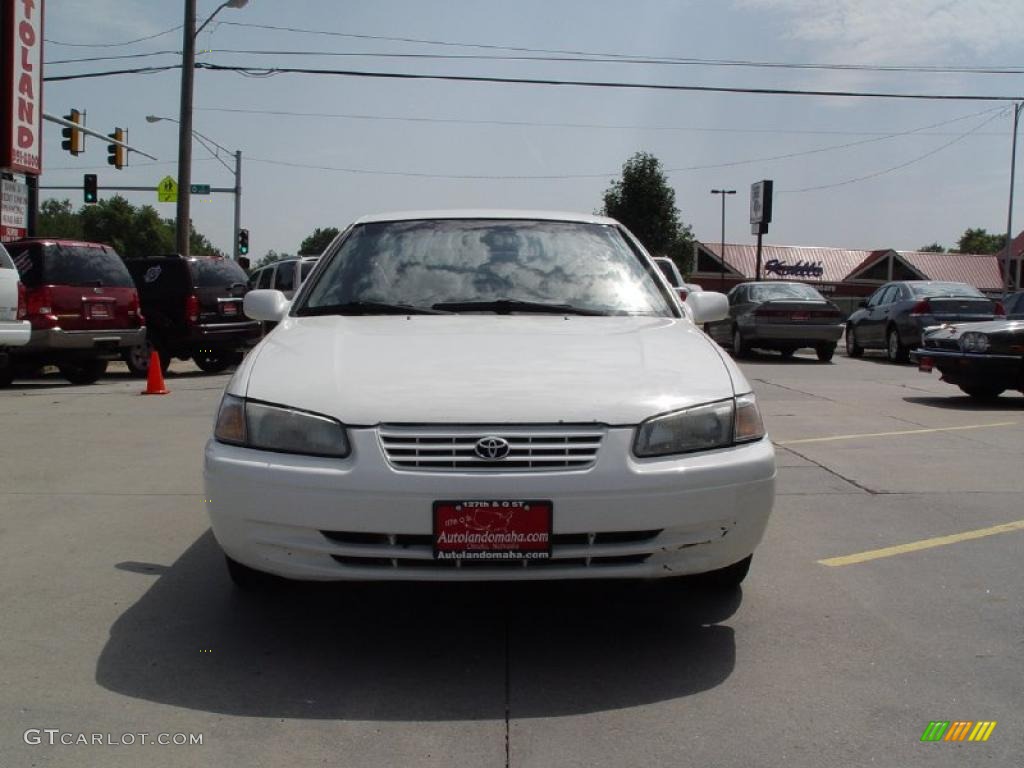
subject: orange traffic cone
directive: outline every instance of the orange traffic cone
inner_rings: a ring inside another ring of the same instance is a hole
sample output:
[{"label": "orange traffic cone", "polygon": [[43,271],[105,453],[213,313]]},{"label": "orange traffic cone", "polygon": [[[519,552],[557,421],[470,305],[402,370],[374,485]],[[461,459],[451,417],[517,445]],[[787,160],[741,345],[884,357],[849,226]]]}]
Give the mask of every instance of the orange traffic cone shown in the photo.
[{"label": "orange traffic cone", "polygon": [[139,394],[145,395],[162,395],[169,394],[169,390],[166,388],[163,376],[161,362],[159,354],[155,348],[151,352],[147,375],[147,382],[146,389]]}]

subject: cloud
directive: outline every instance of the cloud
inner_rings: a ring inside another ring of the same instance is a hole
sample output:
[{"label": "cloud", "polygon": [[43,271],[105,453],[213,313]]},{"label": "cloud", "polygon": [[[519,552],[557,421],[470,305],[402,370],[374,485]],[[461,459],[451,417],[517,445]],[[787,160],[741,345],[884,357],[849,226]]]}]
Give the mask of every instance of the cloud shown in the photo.
[{"label": "cloud", "polygon": [[785,16],[790,26],[788,38],[822,45],[821,59],[835,62],[864,63],[942,63],[940,58],[951,56],[974,58],[992,54],[1005,46],[1020,43],[1024,20],[1024,2],[1020,0],[735,0],[739,6],[776,12]]}]

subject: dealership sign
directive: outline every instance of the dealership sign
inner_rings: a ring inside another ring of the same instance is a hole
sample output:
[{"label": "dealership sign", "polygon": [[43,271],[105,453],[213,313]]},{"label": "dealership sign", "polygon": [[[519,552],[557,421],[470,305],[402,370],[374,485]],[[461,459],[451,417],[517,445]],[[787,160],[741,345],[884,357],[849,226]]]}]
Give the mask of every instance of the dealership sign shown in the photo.
[{"label": "dealership sign", "polygon": [[765,264],[764,269],[766,275],[774,275],[782,277],[807,277],[822,278],[824,270],[820,262],[806,262],[801,260],[793,264],[776,259],[772,259]]},{"label": "dealership sign", "polygon": [[41,158],[43,11],[43,0],[4,0],[1,22],[0,54],[3,74],[0,94],[3,104],[3,121],[0,127],[0,168],[36,175],[41,174]]}]

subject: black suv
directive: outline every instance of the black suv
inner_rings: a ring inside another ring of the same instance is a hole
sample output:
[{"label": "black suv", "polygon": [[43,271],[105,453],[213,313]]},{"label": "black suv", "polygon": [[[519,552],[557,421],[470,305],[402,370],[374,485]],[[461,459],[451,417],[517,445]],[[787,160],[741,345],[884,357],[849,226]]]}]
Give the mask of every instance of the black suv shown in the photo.
[{"label": "black suv", "polygon": [[172,358],[192,359],[199,368],[210,373],[220,372],[240,360],[245,351],[260,339],[260,324],[243,316],[242,306],[248,278],[244,270],[232,260],[215,257],[182,257],[173,255],[165,257],[126,259],[125,262],[138,290],[148,330],[146,343],[128,351],[123,358],[133,374],[144,378],[148,371],[150,352],[154,347],[159,353],[165,371]]}]

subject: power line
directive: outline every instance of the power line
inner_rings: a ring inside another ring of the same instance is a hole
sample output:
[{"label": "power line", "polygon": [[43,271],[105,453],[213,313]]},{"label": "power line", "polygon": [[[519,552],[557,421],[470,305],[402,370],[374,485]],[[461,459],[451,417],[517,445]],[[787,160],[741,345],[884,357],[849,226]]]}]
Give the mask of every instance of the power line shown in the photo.
[{"label": "power line", "polygon": [[[549,127],[579,129],[600,129],[638,131],[656,131],[712,133],[821,135],[854,136],[873,136],[888,137],[899,134],[883,131],[850,131],[810,129],[711,127],[564,122],[427,117],[365,114],[221,107],[196,107],[194,111],[199,111],[311,118],[343,119],[372,121],[505,126],[512,127]],[[915,135],[924,136],[956,135],[960,134],[917,132],[925,129],[914,129]],[[1007,132],[987,132],[977,135],[994,136],[1004,136]]]},{"label": "power line", "polygon": [[144,53],[128,54],[109,56],[100,56],[58,60],[54,60],[43,62],[47,66],[75,63],[117,60],[133,59],[172,54],[177,56],[181,56],[181,51],[163,50]]},{"label": "power line", "polygon": [[[709,59],[600,52],[580,50],[555,49],[475,43],[465,43],[419,38],[351,33],[274,25],[241,22],[223,21],[222,25],[355,39],[407,43],[451,47],[582,57],[597,57],[601,60],[635,60],[639,63],[663,63],[708,66],[863,71],[977,74],[1024,74],[1024,68],[1017,66],[980,66],[974,67],[931,65],[870,65],[866,64],[777,62],[735,59]],[[359,55],[345,54],[295,52],[295,55]],[[415,56],[415,54],[362,54],[373,55]]]},{"label": "power line", "polygon": [[[329,166],[248,156],[249,161],[289,167],[366,175],[375,175],[469,181],[545,181],[605,178],[616,175],[618,171],[580,174],[515,175],[470,174],[439,174],[405,171],[391,171],[362,168]],[[965,134],[959,134],[952,144],[986,125],[1006,110],[1002,106],[918,128],[852,142],[771,156],[664,169],[666,173],[675,173],[731,167],[789,159],[843,149],[892,138],[913,134],[946,124],[995,113],[991,118]]]},{"label": "power line", "polygon": [[43,38],[47,44],[72,47],[100,48],[117,47],[130,45],[159,37],[181,29],[183,25],[178,25],[168,29],[146,36],[122,42],[92,43],[78,43],[57,41],[49,38]]},{"label": "power line", "polygon": [[55,82],[123,75],[132,74],[148,74],[165,71],[179,69],[181,68],[181,64],[106,71],[85,73],[80,73],[65,75],[48,75],[43,78],[45,82]]},{"label": "power line", "polygon": [[1006,109],[1002,109],[974,128],[962,134],[954,139],[908,161],[868,174],[837,182],[790,190],[778,190],[778,194],[793,194],[839,187],[878,177],[907,167],[931,156],[965,139],[973,133],[1006,113]]},{"label": "power line", "polygon": [[[522,78],[390,72],[279,67],[266,68],[222,65],[197,61],[195,68],[223,72],[233,72],[252,77],[268,77],[280,74],[302,74],[406,80],[426,80],[499,84],[585,87],[596,88],[766,95],[787,95],[949,101],[1017,101],[1021,96],[999,95],[935,94],[857,91],[683,85],[605,81],[587,81],[546,78]],[[147,74],[181,68],[181,64],[163,66],[51,76],[43,77],[46,82],[53,82],[131,74]]]},{"label": "power line", "polygon": [[501,84],[584,87],[618,89],[639,89],[686,92],[730,93],[769,95],[805,95],[816,96],[952,101],[1016,101],[1020,96],[997,95],[896,93],[890,92],[822,90],[716,86],[679,85],[651,83],[635,83],[616,81],[585,81],[548,78],[524,78],[367,71],[280,67],[264,68],[220,65],[206,62],[197,62],[195,67],[212,71],[235,72],[254,77],[265,77],[281,74],[302,74],[408,80],[429,80]]}]

